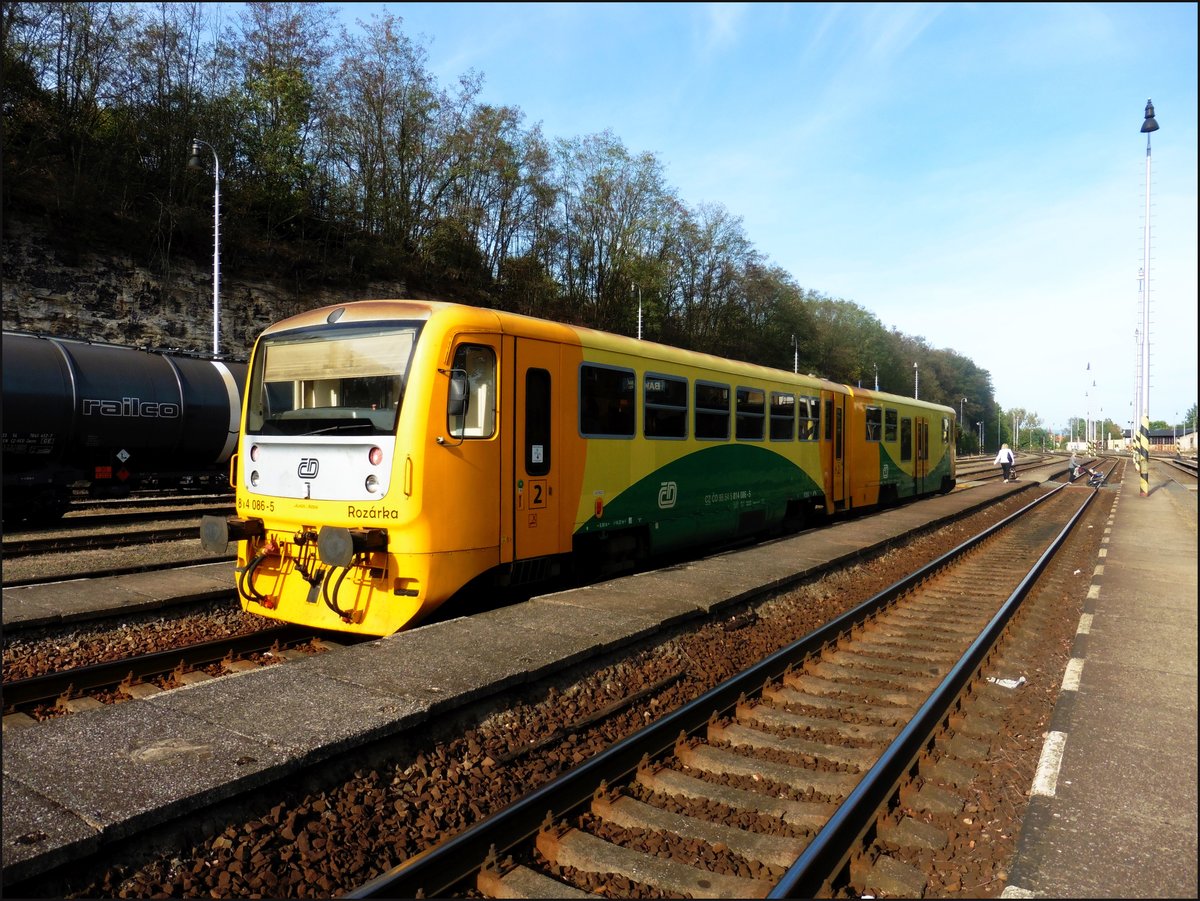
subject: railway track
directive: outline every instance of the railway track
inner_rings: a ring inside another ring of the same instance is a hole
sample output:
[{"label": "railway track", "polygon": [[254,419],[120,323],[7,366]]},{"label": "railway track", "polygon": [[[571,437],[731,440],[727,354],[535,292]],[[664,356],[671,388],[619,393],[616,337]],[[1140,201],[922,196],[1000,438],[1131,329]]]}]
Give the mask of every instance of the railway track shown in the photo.
[{"label": "railway track", "polygon": [[[97,532],[92,530],[56,534],[52,536],[11,538],[3,542],[2,553],[7,559],[51,553],[71,553],[84,550],[114,549],[132,546],[196,538],[198,534],[198,514],[187,514],[187,523],[183,525],[146,528],[132,528],[115,532],[109,531]],[[138,523],[143,519],[130,520]]]},{"label": "railway track", "polygon": [[200,516],[227,514],[233,509],[229,504],[217,502],[198,506],[192,501],[188,506],[132,510],[127,505],[113,508],[111,512],[70,515],[52,529],[26,529],[6,530],[1,549],[5,560],[4,587],[9,588],[161,570],[193,564],[235,560],[235,553],[214,554],[201,548],[198,538]]},{"label": "railway track", "polygon": [[[1065,472],[1067,468],[1066,460],[1051,456],[1019,454],[1012,470],[1020,478],[1023,471],[1028,478],[1030,473],[1039,473],[1048,479],[1058,472]],[[983,458],[964,462],[960,460],[956,469],[956,478],[960,484],[968,482],[985,482],[998,480],[1003,477],[1002,468],[992,462],[993,457]]]},{"label": "railway track", "polygon": [[328,647],[315,638],[313,630],[290,626],[280,626],[161,651],[3,682],[4,714],[27,711],[42,706],[56,708],[58,712],[70,712],[72,701],[104,692],[116,691],[133,697],[139,693],[130,689],[156,679],[174,676],[176,681],[185,683],[187,674],[215,665],[228,669],[238,661],[269,652],[278,657],[284,650],[316,642],[322,648]]},{"label": "railway track", "polygon": [[859,894],[910,886],[919,895],[920,873],[891,854],[869,851],[866,842],[885,834],[890,848],[938,840],[936,832],[903,811],[920,808],[937,789],[929,747],[967,698],[982,691],[981,669],[1042,571],[1096,493],[1057,489],[823,627],[482,822],[358,888],[349,897],[443,896],[478,892],[491,897],[572,897],[597,892],[612,897],[641,897],[661,891],[703,897],[811,896],[844,888]]},{"label": "railway track", "polygon": [[[133,897],[182,896],[213,892],[225,897],[339,895],[361,886],[393,864],[424,852],[431,844],[459,833],[560,773],[717,684],[737,665],[747,666],[867,599],[914,565],[912,551],[887,554],[845,575],[832,574],[785,598],[714,620],[696,632],[592,672],[581,682],[540,693],[458,735],[453,731],[412,748],[378,769],[345,762],[342,771],[323,767],[318,787],[272,800],[269,812],[260,802],[232,803],[224,831],[184,838],[176,849],[108,869],[102,860],[79,862],[69,885],[51,880],[25,896]],[[1004,759],[999,769],[982,767],[964,798],[965,812],[945,823],[952,841],[935,856],[926,897],[947,897],[961,883],[969,894],[994,882],[1012,853],[1014,816],[1034,771],[1022,755],[1030,747],[1035,758],[1042,726],[1027,719],[1037,713],[1024,706],[1062,677],[1055,653],[1075,625],[1061,626],[1062,596],[1053,604],[1035,605],[1016,632],[1033,638],[1037,673],[1016,662],[1031,681],[1022,691],[1002,692],[1003,722],[989,725],[993,752]],[[927,561],[958,545],[967,532],[954,527],[917,540]],[[1007,514],[997,510],[972,516],[979,529]],[[337,858],[313,858],[312,845],[337,849]],[[1070,549],[1075,556],[1095,532],[1082,532]],[[1012,673],[1011,649],[997,671]],[[986,814],[972,813],[980,798],[987,798]],[[1025,501],[1014,496],[1005,506],[1010,512]],[[1003,788],[991,781],[1002,776],[1014,783]]]},{"label": "railway track", "polygon": [[74,498],[63,518],[69,520],[81,515],[86,515],[84,511],[135,510],[150,507],[194,506],[198,504],[215,504],[224,502],[231,507],[233,503],[232,488],[222,491],[213,490],[205,492],[201,491],[178,493],[167,493],[155,491],[135,492],[124,498],[90,498],[86,496]]},{"label": "railway track", "polygon": [[224,515],[234,513],[234,507],[231,501],[216,500],[208,503],[148,504],[137,507],[122,507],[68,515],[52,529],[41,529],[37,531],[56,531],[92,528],[101,528],[113,525],[151,521],[197,520],[204,515]]},{"label": "railway track", "polygon": [[1180,473],[1186,475],[1190,475],[1194,481],[1197,476],[1197,461],[1193,459],[1181,459],[1169,458],[1163,459],[1155,458],[1155,462],[1163,463],[1172,473]]}]

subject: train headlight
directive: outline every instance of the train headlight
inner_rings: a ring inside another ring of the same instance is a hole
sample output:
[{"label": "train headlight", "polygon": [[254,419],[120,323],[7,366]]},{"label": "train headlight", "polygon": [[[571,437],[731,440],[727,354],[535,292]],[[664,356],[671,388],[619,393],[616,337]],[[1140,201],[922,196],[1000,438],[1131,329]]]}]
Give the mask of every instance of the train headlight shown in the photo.
[{"label": "train headlight", "polygon": [[260,480],[260,473],[256,470],[251,472],[250,477],[250,483],[252,487],[258,487]]},{"label": "train headlight", "polygon": [[379,479],[374,475],[369,475],[366,480],[365,485],[367,491],[373,494],[379,492]]},{"label": "train headlight", "polygon": [[369,460],[372,465],[379,465],[383,459],[383,452],[381,448],[377,447],[372,447],[369,452]]},{"label": "train headlight", "polygon": [[260,447],[256,444],[251,446],[250,453],[250,457],[252,461],[257,461],[259,457]]}]

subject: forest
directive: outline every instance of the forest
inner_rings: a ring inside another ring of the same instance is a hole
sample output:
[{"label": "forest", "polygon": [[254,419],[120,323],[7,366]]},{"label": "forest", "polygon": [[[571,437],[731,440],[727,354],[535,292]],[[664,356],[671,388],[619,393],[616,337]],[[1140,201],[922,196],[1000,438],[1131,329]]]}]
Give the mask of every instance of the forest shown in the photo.
[{"label": "forest", "polygon": [[[1018,437],[1023,448],[1054,445],[1035,412],[997,408],[990,374],[951,349],[930,347],[924,338],[885,328],[872,312],[849,300],[826,296],[760,254],[736,213],[716,203],[689,204],[665,179],[663,161],[652,153],[631,151],[610,129],[573,137],[547,137],[516,105],[496,106],[479,101],[484,75],[471,70],[445,86],[429,72],[427,51],[393,14],[373,15],[351,33],[338,22],[337,7],[315,2],[200,3],[22,2],[4,4],[0,16],[3,92],[3,215],[44,221],[66,260],[75,248],[128,253],[153,271],[167,274],[182,258],[203,266],[212,258],[214,181],[220,186],[221,270],[269,279],[299,293],[314,286],[363,289],[380,280],[403,281],[412,296],[451,300],[578,324],[835,380],[911,396],[919,371],[919,396],[962,411],[961,452],[978,450],[981,421],[986,448]],[[197,139],[202,172],[187,168]]]}]

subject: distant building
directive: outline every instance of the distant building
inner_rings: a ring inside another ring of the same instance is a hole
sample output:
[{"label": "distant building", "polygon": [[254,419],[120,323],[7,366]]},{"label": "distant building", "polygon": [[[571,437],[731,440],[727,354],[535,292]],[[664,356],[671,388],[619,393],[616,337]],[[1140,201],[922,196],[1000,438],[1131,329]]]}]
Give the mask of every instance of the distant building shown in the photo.
[{"label": "distant building", "polygon": [[[1169,428],[1165,429],[1151,429],[1149,432],[1150,454],[1174,454],[1178,452],[1196,454],[1197,438],[1195,430],[1184,432],[1177,429]],[[1127,443],[1129,439],[1129,430],[1123,430],[1123,438]]]}]

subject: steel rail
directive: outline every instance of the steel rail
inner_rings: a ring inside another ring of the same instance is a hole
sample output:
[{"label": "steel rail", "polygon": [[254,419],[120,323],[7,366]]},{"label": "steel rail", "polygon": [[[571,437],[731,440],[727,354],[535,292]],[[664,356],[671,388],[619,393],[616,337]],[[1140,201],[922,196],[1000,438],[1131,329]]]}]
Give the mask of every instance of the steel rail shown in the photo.
[{"label": "steel rail", "polygon": [[[236,563],[237,558],[235,554],[223,555],[198,557],[188,560],[138,564],[125,567],[116,567],[93,571],[73,573],[56,573],[52,575],[10,579],[3,579],[3,589],[60,583],[74,582],[147,572],[155,572],[193,567],[215,563]],[[181,603],[188,603],[195,599],[190,597],[182,600],[167,599],[162,606],[171,606]],[[228,591],[230,595],[235,595],[235,587],[231,576]],[[18,625],[7,625],[6,629],[11,630],[22,628]],[[112,612],[115,616],[120,610]]]},{"label": "steel rail", "polygon": [[121,660],[94,664],[3,683],[1,687],[4,709],[54,701],[73,692],[86,692],[115,687],[127,680],[133,682],[172,672],[181,665],[193,668],[219,662],[231,655],[241,655],[313,637],[313,630],[294,626],[278,626],[246,634],[148,654]]},{"label": "steel rail", "polygon": [[879,809],[894,793],[922,750],[983,663],[1035,582],[1070,535],[1097,493],[1088,494],[1076,512],[1031,568],[965,653],[811,842],[767,897],[772,898],[815,897],[822,890],[828,891],[830,881],[840,872],[875,821]]},{"label": "steel rail", "polygon": [[835,619],[662,718],[457,835],[422,852],[346,894],[345,898],[410,897],[443,897],[465,889],[490,854],[501,857],[534,837],[548,817],[555,819],[569,818],[589,803],[601,782],[612,785],[630,777],[643,760],[672,752],[681,733],[690,736],[706,728],[711,718],[733,709],[740,699],[758,694],[765,682],[781,677],[795,663],[833,643],[888,604],[1067,487],[1060,485]]},{"label": "steel rail", "polygon": [[235,507],[233,502],[219,504],[210,504],[203,506],[162,505],[161,509],[129,510],[108,513],[102,512],[70,513],[50,526],[30,527],[21,523],[20,528],[9,530],[9,534],[16,538],[22,538],[26,535],[50,532],[63,533],[100,526],[144,522],[197,519],[204,515],[222,515],[234,513]]},{"label": "steel rail", "polygon": [[9,558],[30,556],[35,554],[72,553],[89,550],[120,548],[139,544],[195,538],[197,533],[197,522],[183,526],[125,531],[118,533],[65,534],[51,537],[21,538],[3,542],[2,547],[3,556]]}]

